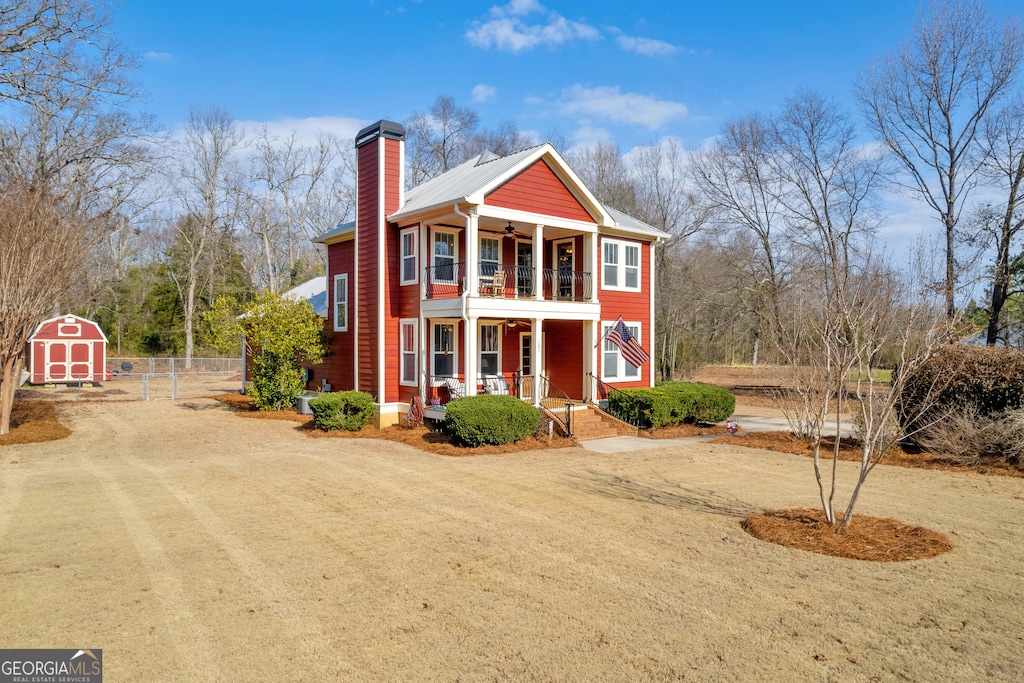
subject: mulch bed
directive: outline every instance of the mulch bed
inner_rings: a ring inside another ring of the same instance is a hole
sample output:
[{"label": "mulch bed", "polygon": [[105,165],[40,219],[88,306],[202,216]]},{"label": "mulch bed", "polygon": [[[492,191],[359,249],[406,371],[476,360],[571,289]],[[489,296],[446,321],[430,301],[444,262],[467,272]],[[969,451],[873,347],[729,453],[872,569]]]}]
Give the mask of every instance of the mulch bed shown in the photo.
[{"label": "mulch bed", "polygon": [[[922,451],[916,452],[893,448],[883,456],[881,463],[903,467],[1017,477],[1024,477],[1024,468],[993,458],[982,459],[977,465],[969,465],[952,461],[939,455]],[[713,443],[726,444],[813,457],[813,443],[808,439],[796,439],[789,431],[759,432],[717,438]],[[860,445],[855,439],[843,438],[840,445],[839,460],[859,462],[861,458]],[[834,437],[822,438],[821,458],[831,458],[834,445]]]},{"label": "mulch bed", "polygon": [[71,431],[57,420],[57,409],[54,403],[43,401],[16,401],[12,407],[11,430],[8,434],[0,435],[0,445],[6,445],[36,443],[58,440],[70,435]]},{"label": "mulch bed", "polygon": [[208,397],[219,401],[234,410],[239,417],[255,419],[283,420],[299,423],[298,429],[313,438],[367,439],[381,439],[406,444],[422,450],[442,455],[461,457],[478,455],[511,453],[524,451],[578,447],[576,443],[568,439],[557,437],[552,439],[532,437],[510,444],[468,447],[453,445],[450,435],[433,431],[421,426],[413,427],[394,425],[380,429],[370,424],[358,431],[352,432],[342,430],[326,431],[316,428],[311,415],[300,415],[293,409],[278,411],[258,411],[252,405],[249,397],[239,394],[222,394]]},{"label": "mulch bed", "polygon": [[850,527],[844,527],[841,522],[834,527],[826,521],[823,511],[803,508],[768,511],[748,517],[740,524],[746,531],[758,539],[784,546],[837,557],[878,562],[893,562],[930,558],[949,551],[952,547],[947,537],[937,532],[921,527],[904,524],[896,519],[854,515]]}]

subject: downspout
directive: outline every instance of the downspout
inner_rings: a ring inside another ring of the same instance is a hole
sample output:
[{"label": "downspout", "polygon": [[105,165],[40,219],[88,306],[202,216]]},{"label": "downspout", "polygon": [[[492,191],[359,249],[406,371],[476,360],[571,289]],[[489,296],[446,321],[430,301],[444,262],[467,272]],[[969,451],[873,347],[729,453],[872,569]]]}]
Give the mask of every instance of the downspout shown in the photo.
[{"label": "downspout", "polygon": [[[464,291],[462,298],[462,319],[464,323],[466,338],[462,347],[463,359],[463,372],[467,389],[466,395],[475,395],[475,382],[470,376],[469,370],[470,362],[470,338],[476,334],[476,329],[470,329],[470,322],[468,314],[468,299],[470,291],[469,267],[476,267],[470,264],[469,256],[471,252],[469,240],[471,217],[460,210],[457,202],[452,205],[455,213],[464,218],[466,225],[465,229],[466,233],[465,246],[467,256]],[[471,392],[470,387],[474,387]]]}]

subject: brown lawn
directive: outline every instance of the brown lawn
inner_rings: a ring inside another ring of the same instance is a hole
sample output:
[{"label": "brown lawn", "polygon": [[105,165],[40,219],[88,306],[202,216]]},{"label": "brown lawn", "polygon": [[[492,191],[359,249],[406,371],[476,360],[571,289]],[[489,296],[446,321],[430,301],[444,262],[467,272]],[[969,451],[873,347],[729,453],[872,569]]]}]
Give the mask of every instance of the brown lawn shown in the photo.
[{"label": "brown lawn", "polygon": [[[1024,479],[882,466],[870,478],[858,511],[939,532],[950,539],[952,550],[927,560],[880,563],[826,556],[759,541],[744,531],[740,521],[767,509],[815,507],[817,493],[806,457],[704,442],[604,456],[579,448],[449,458],[384,439],[309,438],[295,421],[239,419],[214,400],[74,403],[59,408],[72,438],[0,447],[0,627],[5,647],[102,647],[109,680],[662,680],[1015,680],[1024,668],[1024,582]],[[850,485],[854,465],[839,462],[840,482]]]}]

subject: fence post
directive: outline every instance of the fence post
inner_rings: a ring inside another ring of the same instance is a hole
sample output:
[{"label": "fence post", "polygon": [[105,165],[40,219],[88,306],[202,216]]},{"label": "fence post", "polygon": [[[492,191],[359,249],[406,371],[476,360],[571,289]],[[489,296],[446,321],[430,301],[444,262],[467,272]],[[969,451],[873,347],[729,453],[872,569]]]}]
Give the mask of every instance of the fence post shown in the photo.
[{"label": "fence post", "polygon": [[149,374],[152,374],[154,371],[154,358],[150,356],[149,361]]},{"label": "fence post", "polygon": [[176,397],[177,374],[172,372],[171,377],[171,382],[172,386],[171,389],[172,397],[171,395],[172,400],[177,398]]},{"label": "fence post", "polygon": [[175,360],[172,356],[169,360],[169,371],[172,376],[175,374],[175,364],[174,362]]},{"label": "fence post", "polygon": [[149,374],[143,374],[142,379],[142,398],[147,401],[149,400],[148,383]]}]

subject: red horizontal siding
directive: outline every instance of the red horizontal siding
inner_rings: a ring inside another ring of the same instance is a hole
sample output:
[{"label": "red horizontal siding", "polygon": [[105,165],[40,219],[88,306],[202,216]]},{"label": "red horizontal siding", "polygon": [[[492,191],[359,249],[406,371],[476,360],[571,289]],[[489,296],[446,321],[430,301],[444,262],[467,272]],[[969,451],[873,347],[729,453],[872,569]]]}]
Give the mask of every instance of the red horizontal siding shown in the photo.
[{"label": "red horizontal siding", "polygon": [[593,218],[564,184],[543,160],[539,160],[485,197],[485,204],[588,222],[593,222]]},{"label": "red horizontal siding", "polygon": [[355,317],[358,322],[357,358],[358,366],[358,389],[368,392],[380,400],[377,382],[377,354],[380,342],[377,330],[379,282],[378,274],[379,188],[378,164],[379,158],[377,143],[370,143],[358,148],[358,202],[357,206],[358,282],[355,291]]},{"label": "red horizontal siding", "polygon": [[570,398],[582,400],[584,370],[583,365],[583,323],[576,321],[547,321],[543,323],[545,354],[545,364],[541,371],[546,371],[550,381],[567,394]]},{"label": "red horizontal siding", "polygon": [[[628,323],[639,323],[641,327],[641,345],[653,358],[653,322],[650,315],[651,305],[650,277],[651,259],[650,243],[638,242],[641,246],[641,292],[616,291],[600,288],[598,293],[601,304],[601,323],[614,321],[620,316]],[[640,368],[640,376],[638,380],[630,382],[615,382],[616,387],[649,386],[653,361],[649,361]],[[598,350],[598,372],[603,373],[601,366],[603,362],[602,345]],[[600,271],[593,277],[599,288],[603,280],[603,275]],[[598,335],[604,333],[603,324]]]}]

